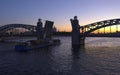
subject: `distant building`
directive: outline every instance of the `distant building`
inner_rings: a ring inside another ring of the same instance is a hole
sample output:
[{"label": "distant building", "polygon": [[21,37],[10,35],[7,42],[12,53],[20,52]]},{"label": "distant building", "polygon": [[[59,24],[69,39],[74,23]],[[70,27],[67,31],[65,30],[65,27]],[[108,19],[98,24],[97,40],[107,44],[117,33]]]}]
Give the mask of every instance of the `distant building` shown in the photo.
[{"label": "distant building", "polygon": [[54,26],[52,30],[52,32],[57,32],[57,28]]}]

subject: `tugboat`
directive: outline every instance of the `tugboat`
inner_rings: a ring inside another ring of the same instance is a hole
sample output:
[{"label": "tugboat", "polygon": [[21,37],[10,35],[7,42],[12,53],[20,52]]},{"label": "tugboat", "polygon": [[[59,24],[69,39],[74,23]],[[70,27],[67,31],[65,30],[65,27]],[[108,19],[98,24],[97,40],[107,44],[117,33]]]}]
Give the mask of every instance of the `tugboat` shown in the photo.
[{"label": "tugboat", "polygon": [[45,26],[43,29],[41,19],[38,19],[37,27],[36,28],[37,40],[30,40],[26,42],[22,42],[17,44],[16,46],[15,44],[15,50],[18,51],[29,51],[30,50],[42,48],[57,44],[61,43],[60,42],[60,40],[58,39],[52,39],[52,31],[53,23],[55,22],[50,21],[46,21]]}]

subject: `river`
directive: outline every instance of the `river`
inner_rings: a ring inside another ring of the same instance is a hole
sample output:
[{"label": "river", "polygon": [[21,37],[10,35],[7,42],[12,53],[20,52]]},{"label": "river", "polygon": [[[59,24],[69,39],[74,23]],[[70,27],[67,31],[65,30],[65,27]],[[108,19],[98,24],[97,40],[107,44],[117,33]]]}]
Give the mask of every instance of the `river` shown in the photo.
[{"label": "river", "polygon": [[59,38],[61,40],[61,44],[59,45],[49,47],[36,50],[32,50],[27,52],[16,52],[14,49],[14,47],[15,43],[11,42],[4,43],[0,43],[0,75],[120,75],[120,38],[116,38],[100,37],[90,37],[86,38],[85,42],[85,46],[78,50],[73,50],[71,47],[71,38],[69,37],[56,37]]}]

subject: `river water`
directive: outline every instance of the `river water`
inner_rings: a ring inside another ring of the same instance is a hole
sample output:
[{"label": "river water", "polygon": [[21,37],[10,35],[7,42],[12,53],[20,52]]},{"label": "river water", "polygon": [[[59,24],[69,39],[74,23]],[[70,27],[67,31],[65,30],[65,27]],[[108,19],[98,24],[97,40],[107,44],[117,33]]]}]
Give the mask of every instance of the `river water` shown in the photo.
[{"label": "river water", "polygon": [[56,37],[59,38],[61,40],[61,44],[59,45],[53,46],[46,48],[39,49],[26,52],[18,52],[14,51],[14,47],[15,43],[11,42],[4,43],[0,43],[0,75],[120,75],[120,38],[111,38],[99,37],[101,38],[95,37],[90,37],[86,38],[85,45],[85,46],[78,50],[73,50],[71,47],[71,38],[69,37]]}]

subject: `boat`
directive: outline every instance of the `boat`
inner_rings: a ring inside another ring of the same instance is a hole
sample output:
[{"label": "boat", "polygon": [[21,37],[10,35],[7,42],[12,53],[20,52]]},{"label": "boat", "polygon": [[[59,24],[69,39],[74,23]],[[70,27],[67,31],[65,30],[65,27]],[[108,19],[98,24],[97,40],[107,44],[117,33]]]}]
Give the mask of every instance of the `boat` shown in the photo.
[{"label": "boat", "polygon": [[49,41],[45,40],[32,40],[24,42],[21,42],[16,45],[15,46],[15,50],[18,51],[28,51],[36,49],[48,47],[53,45],[57,45],[60,44],[60,40],[58,39],[53,40]]}]

